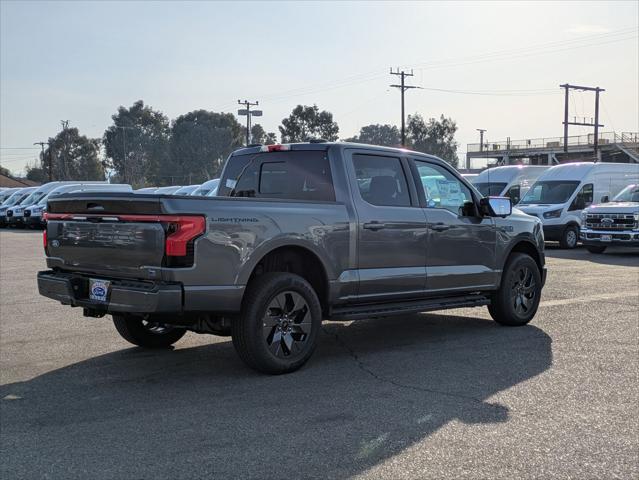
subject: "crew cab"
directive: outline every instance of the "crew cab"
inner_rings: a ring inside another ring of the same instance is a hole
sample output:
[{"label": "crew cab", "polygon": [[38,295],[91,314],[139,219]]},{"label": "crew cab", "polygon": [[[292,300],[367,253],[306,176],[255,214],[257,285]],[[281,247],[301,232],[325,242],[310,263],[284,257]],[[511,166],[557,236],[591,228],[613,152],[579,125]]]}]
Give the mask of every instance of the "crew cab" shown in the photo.
[{"label": "crew cab", "polygon": [[591,253],[603,253],[608,246],[639,247],[639,184],[631,184],[626,187],[609,202],[607,197],[603,197],[604,202],[594,205],[582,211],[582,227],[580,232],[581,241]]},{"label": "crew cab", "polygon": [[64,304],[83,308],[86,316],[99,317],[110,314],[121,337],[136,345],[150,348],[169,347],[188,331],[232,336],[233,345],[244,362],[256,370],[274,374],[295,371],[309,359],[315,347],[322,319],[351,320],[452,308],[488,306],[492,318],[502,325],[522,326],[535,316],[546,274],[541,221],[512,208],[510,198],[484,198],[446,162],[432,156],[406,150],[346,143],[313,142],[287,145],[252,146],[233,152],[225,163],[216,197],[121,193],[66,194],[49,200],[44,241],[48,271],[38,272],[39,293]]}]

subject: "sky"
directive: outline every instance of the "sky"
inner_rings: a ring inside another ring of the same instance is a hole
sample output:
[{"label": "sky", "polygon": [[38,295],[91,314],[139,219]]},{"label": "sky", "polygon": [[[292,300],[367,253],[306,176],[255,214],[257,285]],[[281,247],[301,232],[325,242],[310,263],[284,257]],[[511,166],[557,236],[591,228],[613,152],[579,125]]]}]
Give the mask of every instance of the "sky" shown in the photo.
[{"label": "sky", "polygon": [[[129,106],[139,99],[173,119],[196,108],[237,113],[237,99],[258,101],[264,114],[259,123],[272,132],[297,104],[314,105],[332,112],[342,139],[354,135],[362,126],[374,123],[400,124],[400,92],[388,86],[399,79],[389,74],[390,67],[414,71],[407,83],[424,88],[406,91],[406,114],[418,113],[426,118],[448,116],[458,123],[459,158],[464,158],[467,143],[479,142],[477,128],[484,128],[487,141],[561,136],[564,102],[560,83],[605,87],[601,97],[602,131],[639,132],[639,2],[337,2],[104,2],[0,1],[0,164],[18,175],[38,156],[34,142],[47,140],[58,132],[63,119],[89,137],[102,137],[119,105]],[[591,118],[595,109],[592,93],[572,93],[570,115]],[[571,127],[570,135],[590,133],[588,127]]]}]

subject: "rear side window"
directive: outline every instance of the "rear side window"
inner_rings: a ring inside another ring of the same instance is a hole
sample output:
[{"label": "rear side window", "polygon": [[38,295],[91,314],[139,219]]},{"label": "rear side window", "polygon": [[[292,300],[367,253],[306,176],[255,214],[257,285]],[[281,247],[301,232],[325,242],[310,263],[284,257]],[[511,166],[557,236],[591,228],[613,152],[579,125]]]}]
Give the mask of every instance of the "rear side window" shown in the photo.
[{"label": "rear side window", "polygon": [[399,158],[373,155],[354,154],[353,160],[358,186],[362,199],[373,205],[382,206],[411,206],[406,178]]},{"label": "rear side window", "polygon": [[230,157],[223,177],[219,185],[218,196],[245,196],[259,198],[275,198],[308,201],[335,201],[335,195],[327,153],[323,151],[286,151],[284,152],[268,152],[249,155]]}]

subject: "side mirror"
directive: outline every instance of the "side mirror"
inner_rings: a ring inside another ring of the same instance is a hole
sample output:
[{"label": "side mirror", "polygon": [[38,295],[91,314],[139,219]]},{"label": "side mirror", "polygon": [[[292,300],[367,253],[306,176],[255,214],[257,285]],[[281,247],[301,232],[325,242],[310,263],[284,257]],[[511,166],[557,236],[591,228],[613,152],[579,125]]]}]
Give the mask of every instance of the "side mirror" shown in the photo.
[{"label": "side mirror", "polygon": [[601,197],[601,199],[600,203],[608,203],[609,201],[609,196],[607,195],[605,195]]},{"label": "side mirror", "polygon": [[492,197],[485,197],[480,199],[480,208],[481,212],[484,216],[495,217],[504,217],[509,216],[512,212],[512,200],[508,197]]}]

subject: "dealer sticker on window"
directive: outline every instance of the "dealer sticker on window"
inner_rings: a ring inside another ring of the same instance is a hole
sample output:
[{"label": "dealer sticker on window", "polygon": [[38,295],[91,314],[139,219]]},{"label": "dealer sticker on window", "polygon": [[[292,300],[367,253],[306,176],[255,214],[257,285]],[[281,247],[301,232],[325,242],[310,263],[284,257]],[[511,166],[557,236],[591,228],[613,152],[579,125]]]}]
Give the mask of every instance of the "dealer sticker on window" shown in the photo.
[{"label": "dealer sticker on window", "polygon": [[91,300],[101,302],[107,302],[108,293],[110,285],[110,281],[97,279],[89,279],[89,296]]}]

